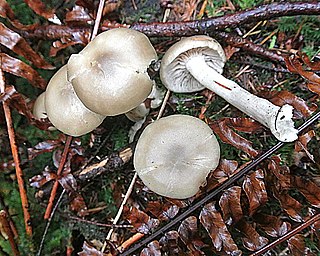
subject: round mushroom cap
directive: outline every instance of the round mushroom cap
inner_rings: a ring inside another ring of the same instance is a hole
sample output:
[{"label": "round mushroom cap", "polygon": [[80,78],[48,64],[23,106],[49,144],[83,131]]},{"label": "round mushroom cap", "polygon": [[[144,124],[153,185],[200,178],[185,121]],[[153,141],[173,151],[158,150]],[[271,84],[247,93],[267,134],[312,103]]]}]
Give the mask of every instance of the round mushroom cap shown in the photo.
[{"label": "round mushroom cap", "polygon": [[105,117],[93,112],[85,107],[84,105],[77,96],[73,88],[71,83],[67,81],[67,66],[65,65],[55,73],[49,82],[45,94],[45,107],[47,111],[47,115],[52,124],[59,130],[66,134],[73,136],[81,136],[93,130],[101,124]]},{"label": "round mushroom cap", "polygon": [[37,98],[34,103],[32,112],[36,119],[42,119],[47,118],[47,115],[45,105],[45,92],[42,92]]},{"label": "round mushroom cap", "polygon": [[195,92],[206,88],[196,80],[189,72],[186,68],[186,64],[189,58],[198,56],[202,56],[209,67],[213,68],[216,72],[222,73],[226,58],[223,48],[215,39],[204,35],[196,35],[198,36],[187,37],[182,39],[169,48],[167,52],[164,55],[161,61],[160,72],[160,77],[163,84],[170,90],[174,92],[182,93]]},{"label": "round mushroom cap", "polygon": [[198,191],[201,185],[205,185],[207,174],[218,166],[220,155],[220,148],[217,140],[210,127],[198,118],[186,115],[172,115],[158,120],[146,127],[137,143],[134,156],[134,166],[138,175],[147,187],[154,192],[163,196],[180,199],[184,199],[195,195]]},{"label": "round mushroom cap", "polygon": [[97,113],[108,116],[118,115],[127,112],[142,103],[148,96],[152,89],[152,81],[147,73],[147,69],[152,61],[157,59],[157,55],[148,38],[140,32],[124,28],[117,28],[101,33],[78,54],[72,54],[68,62],[68,80],[71,81],[78,96],[89,109]]}]

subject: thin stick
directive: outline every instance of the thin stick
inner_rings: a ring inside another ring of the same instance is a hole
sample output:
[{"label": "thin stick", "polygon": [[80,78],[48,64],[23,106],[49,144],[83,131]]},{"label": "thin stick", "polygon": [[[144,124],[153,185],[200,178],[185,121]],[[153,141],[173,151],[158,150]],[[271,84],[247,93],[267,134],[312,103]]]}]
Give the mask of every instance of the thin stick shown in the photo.
[{"label": "thin stick", "polygon": [[117,249],[120,253],[127,249],[128,248],[133,244],[140,240],[140,239],[144,237],[145,234],[141,233],[136,233],[127,240],[120,245]]},{"label": "thin stick", "polygon": [[170,92],[171,94],[170,90],[167,90],[167,91],[163,100],[162,104],[158,113],[158,115],[156,119],[157,120],[159,120],[162,116],[164,112],[165,108],[165,107],[170,96]]},{"label": "thin stick", "polygon": [[62,172],[64,165],[66,161],[67,156],[72,139],[72,136],[67,136],[64,149],[59,165],[57,172],[57,177],[54,183],[50,196],[49,200],[44,217],[44,219],[49,219],[54,204],[54,200],[56,195],[59,184],[59,182],[58,180]]},{"label": "thin stick", "polygon": [[315,215],[314,216],[304,223],[298,226],[294,229],[290,231],[283,236],[281,237],[269,244],[252,254],[249,256],[257,256],[262,254],[268,251],[273,248],[277,245],[287,240],[296,234],[300,232],[304,229],[308,227],[312,224],[319,220],[320,220],[320,213],[319,213]]},{"label": "thin stick", "polygon": [[102,15],[103,9],[104,8],[105,0],[100,0],[99,3],[99,4],[96,17],[94,26],[93,31],[91,36],[91,40],[93,40],[96,36],[98,32],[99,27]]},{"label": "thin stick", "polygon": [[[7,127],[10,142],[11,150],[14,161],[16,174],[18,185],[22,206],[24,217],[25,228],[27,236],[32,236],[32,232],[31,219],[29,211],[29,205],[27,195],[23,178],[23,172],[20,165],[20,161],[19,157],[18,150],[15,138],[15,134],[13,126],[12,118],[10,108],[7,102],[3,101],[3,106]],[[1,60],[0,73],[0,93],[3,93],[5,90],[5,82],[2,69],[2,62]]]},{"label": "thin stick", "polygon": [[0,223],[5,232],[8,237],[9,242],[12,250],[12,252],[14,256],[19,256],[20,254],[14,239],[14,235],[10,227],[10,224],[8,220],[8,217],[5,211],[3,210],[1,210],[0,213]]}]

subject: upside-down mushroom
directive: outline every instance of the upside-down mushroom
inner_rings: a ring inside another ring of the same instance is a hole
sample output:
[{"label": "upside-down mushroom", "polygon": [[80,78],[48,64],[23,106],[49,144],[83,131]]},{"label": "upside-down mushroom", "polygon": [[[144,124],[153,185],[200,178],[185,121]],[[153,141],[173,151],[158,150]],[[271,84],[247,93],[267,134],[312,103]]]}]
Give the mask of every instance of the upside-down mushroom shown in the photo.
[{"label": "upside-down mushroom", "polygon": [[160,77],[164,85],[173,92],[193,92],[208,88],[223,98],[228,102],[254,119],[269,128],[273,135],[279,140],[285,142],[290,142],[297,139],[297,129],[294,128],[294,123],[292,119],[293,113],[293,106],[286,104],[281,107],[275,105],[263,98],[258,97],[252,94],[233,81],[228,79],[221,75],[226,59],[223,49],[217,41],[207,36],[200,35],[182,39],[167,50],[161,62],[160,73]]}]

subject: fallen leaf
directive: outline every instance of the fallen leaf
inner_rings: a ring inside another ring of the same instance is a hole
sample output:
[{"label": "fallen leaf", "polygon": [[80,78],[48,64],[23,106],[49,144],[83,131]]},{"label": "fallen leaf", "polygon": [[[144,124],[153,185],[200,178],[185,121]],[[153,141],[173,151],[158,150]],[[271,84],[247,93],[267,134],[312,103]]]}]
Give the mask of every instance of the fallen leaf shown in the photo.
[{"label": "fallen leaf", "polygon": [[57,148],[63,145],[63,141],[60,139],[56,139],[58,140],[49,140],[40,142],[37,144],[32,148],[28,148],[28,159],[31,160],[35,158],[37,156],[43,153],[47,152],[51,152]]},{"label": "fallen leaf", "polygon": [[108,255],[101,252],[101,251],[95,248],[90,244],[88,242],[84,241],[82,248],[82,251],[77,254],[80,256],[106,256]]},{"label": "fallen leaf", "polygon": [[207,231],[211,239],[215,249],[219,252],[223,251],[228,254],[237,255],[241,255],[241,251],[238,248],[231,236],[228,230],[220,213],[216,209],[213,203],[209,203],[203,207],[200,213],[200,221]]},{"label": "fallen leaf", "polygon": [[40,188],[48,182],[52,180],[55,180],[57,177],[56,173],[52,172],[47,166],[42,173],[40,176],[40,174],[32,177],[32,178],[29,179],[30,186],[34,187],[35,188]]},{"label": "fallen leaf", "polygon": [[40,0],[24,0],[25,3],[37,14],[51,21],[54,19],[55,19],[55,11],[53,10],[49,10],[44,3]]},{"label": "fallen leaf", "polygon": [[67,12],[66,16],[65,17],[65,22],[69,24],[91,24],[93,21],[92,17],[90,16],[82,6],[76,5],[75,5],[71,11]]},{"label": "fallen leaf", "polygon": [[159,201],[150,201],[147,206],[146,211],[150,211],[157,219],[162,220],[170,220],[174,218],[178,213],[179,212],[179,208],[177,205],[169,203],[170,202],[163,203]]},{"label": "fallen leaf", "polygon": [[264,181],[264,175],[263,171],[260,169],[256,171],[245,177],[243,183],[243,190],[244,190],[249,202],[249,215],[251,216],[258,208],[258,207],[263,205],[268,201],[268,197]]},{"label": "fallen leaf", "polygon": [[314,162],[314,157],[309,151],[307,147],[307,145],[310,141],[315,135],[315,131],[313,130],[311,130],[299,136],[297,141],[295,141],[295,153],[298,153],[302,151]]},{"label": "fallen leaf", "polygon": [[256,213],[258,214],[254,214],[253,218],[254,220],[263,230],[267,234],[272,237],[280,237],[284,235],[291,230],[291,224],[288,222],[282,221],[280,217],[279,216],[275,216],[263,214],[261,213]]},{"label": "fallen leaf", "polygon": [[151,218],[144,212],[140,210],[139,210],[135,207],[131,207],[129,210],[127,207],[126,214],[126,218],[133,226],[137,231],[144,234],[148,234],[149,233],[160,224],[159,220],[152,218]]},{"label": "fallen leaf", "polygon": [[141,251],[140,256],[161,256],[161,252],[159,242],[157,241],[153,241],[147,245],[147,248],[145,248]]},{"label": "fallen leaf", "polygon": [[223,215],[224,220],[227,225],[231,225],[239,221],[243,216],[240,199],[241,195],[241,187],[237,186],[232,186],[234,187],[229,188],[226,190],[224,192],[221,196],[219,202]]},{"label": "fallen leaf", "polygon": [[8,100],[9,99],[17,92],[14,86],[8,86],[6,87],[4,92],[0,94],[0,103]]},{"label": "fallen leaf", "polygon": [[282,190],[290,188],[291,184],[290,183],[290,172],[288,167],[284,165],[281,165],[281,158],[278,156],[272,156],[272,157],[268,159],[268,166],[267,170],[270,171],[271,171],[275,178],[275,184],[281,187],[277,189],[279,190]]},{"label": "fallen leaf", "polygon": [[168,255],[182,255],[182,250],[178,244],[179,242],[179,235],[177,231],[168,231],[170,232],[166,232],[164,236],[159,240],[159,243],[161,246],[162,251],[166,253]]},{"label": "fallen leaf", "polygon": [[236,228],[245,236],[241,238],[243,243],[244,247],[251,251],[256,251],[268,244],[268,239],[260,235],[255,229],[252,224],[249,223],[243,219],[237,223]]},{"label": "fallen leaf", "polygon": [[305,254],[306,246],[304,240],[304,238],[302,234],[298,234],[288,239],[288,246],[290,250],[292,256],[296,256],[307,255]]},{"label": "fallen leaf", "polygon": [[303,195],[311,205],[315,207],[320,208],[320,187],[319,187],[314,183],[310,180],[308,180],[304,178],[298,176],[292,175],[291,178],[291,184],[293,188],[297,188]]},{"label": "fallen leaf", "polygon": [[44,90],[46,86],[47,82],[30,66],[23,62],[4,53],[0,53],[1,68],[6,72],[10,73],[17,76],[27,79],[34,86]]}]

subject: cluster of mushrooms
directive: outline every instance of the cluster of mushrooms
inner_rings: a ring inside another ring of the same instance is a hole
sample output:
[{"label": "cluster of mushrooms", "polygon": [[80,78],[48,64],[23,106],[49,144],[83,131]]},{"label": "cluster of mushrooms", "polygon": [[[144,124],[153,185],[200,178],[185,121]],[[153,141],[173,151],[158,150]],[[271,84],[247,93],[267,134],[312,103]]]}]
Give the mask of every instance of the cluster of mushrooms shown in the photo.
[{"label": "cluster of mushrooms", "polygon": [[[152,90],[153,82],[150,78],[147,71],[151,63],[157,59],[157,55],[148,38],[142,33],[127,28],[117,28],[100,34],[79,53],[71,56],[67,64],[60,69],[51,79],[45,92],[37,98],[34,108],[35,117],[42,118],[47,117],[56,128],[65,133],[74,136],[80,136],[91,131],[100,125],[106,116],[112,116],[130,112],[135,109],[139,111],[141,104],[148,96]],[[218,166],[220,155],[220,148],[217,140],[210,127],[199,119],[185,115],[172,115],[158,120],[147,126],[139,138],[134,155],[134,166],[140,178],[149,189],[161,195],[173,198],[183,199],[195,195],[201,186],[205,184],[207,175]],[[281,107],[275,105],[265,99],[253,95],[234,82],[221,75],[226,59],[223,49],[217,41],[207,36],[200,35],[184,38],[169,48],[161,60],[160,73],[160,78],[164,86],[175,93],[187,93],[199,91],[208,88],[231,104],[268,128],[277,139],[284,142],[291,142],[297,139],[297,133],[292,118],[293,107],[287,104]]]}]

